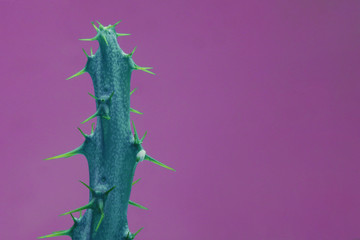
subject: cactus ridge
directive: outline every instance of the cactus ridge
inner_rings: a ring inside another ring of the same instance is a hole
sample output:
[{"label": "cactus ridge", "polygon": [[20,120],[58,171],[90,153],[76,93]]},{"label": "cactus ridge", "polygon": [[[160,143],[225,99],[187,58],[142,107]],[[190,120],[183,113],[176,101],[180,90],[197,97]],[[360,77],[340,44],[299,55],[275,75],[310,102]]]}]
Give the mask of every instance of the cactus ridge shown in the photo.
[{"label": "cactus ridge", "polygon": [[[70,157],[79,154],[84,155],[88,163],[89,177],[89,184],[80,181],[89,191],[89,202],[79,208],[66,212],[60,215],[70,215],[74,223],[69,230],[57,231],[39,238],[47,238],[59,236],[70,236],[72,240],[132,240],[143,228],[131,234],[128,226],[127,215],[128,204],[143,209],[149,209],[130,200],[131,189],[140,179],[134,180],[134,174],[138,163],[146,160],[173,171],[174,169],[156,160],[147,154],[142,145],[145,139],[147,131],[140,139],[135,125],[132,120],[133,134],[131,129],[130,112],[144,114],[130,107],[130,96],[135,92],[136,88],[130,91],[130,81],[133,70],[140,70],[153,75],[156,74],[150,71],[151,67],[141,67],[134,62],[133,57],[136,47],[129,53],[124,53],[117,41],[117,37],[131,35],[116,32],[115,28],[122,21],[106,26],[97,21],[98,26],[94,22],[90,22],[96,31],[96,35],[91,38],[79,39],[83,41],[98,41],[99,47],[94,54],[92,48],[89,54],[82,48],[87,60],[85,66],[78,72],[67,78],[68,80],[87,73],[91,76],[94,89],[94,93],[89,93],[90,97],[95,101],[96,111],[80,124],[84,124],[96,118],[96,129],[93,122],[91,128],[91,132],[88,136],[78,127],[79,131],[84,138],[84,142],[78,147],[66,153],[45,159],[46,160]],[[79,212],[79,219],[73,216],[74,212]],[[86,210],[83,215],[82,210]]]}]

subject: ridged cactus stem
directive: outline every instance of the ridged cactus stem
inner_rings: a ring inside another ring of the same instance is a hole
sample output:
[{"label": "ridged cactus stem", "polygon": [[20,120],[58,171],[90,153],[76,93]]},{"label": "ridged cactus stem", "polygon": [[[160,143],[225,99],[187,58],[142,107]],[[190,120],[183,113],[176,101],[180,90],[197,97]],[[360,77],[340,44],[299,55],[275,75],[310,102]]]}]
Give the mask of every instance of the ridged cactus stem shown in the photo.
[{"label": "ridged cactus stem", "polygon": [[126,55],[118,44],[117,37],[129,34],[116,34],[115,27],[118,23],[105,27],[99,23],[99,27],[93,24],[97,32],[96,37],[89,39],[81,39],[92,41],[96,39],[99,43],[99,49],[93,54],[89,55],[85,52],[87,59],[85,67],[79,72],[67,79],[72,78],[87,72],[91,76],[94,88],[94,94],[89,93],[96,103],[96,112],[83,122],[84,123],[96,117],[97,121],[96,129],[89,136],[80,130],[85,139],[82,145],[74,150],[48,159],[53,159],[63,157],[68,157],[78,154],[83,154],[88,160],[90,185],[82,182],[89,190],[89,203],[74,210],[64,213],[63,215],[71,214],[86,209],[85,215],[77,219],[72,216],[75,224],[68,230],[55,232],[42,238],[64,235],[68,235],[74,240],[124,240],[133,239],[140,230],[133,234],[129,231],[127,219],[127,210],[129,204],[145,209],[146,208],[130,200],[130,195],[133,182],[134,175],[137,164],[145,159],[169,169],[174,170],[147,155],[141,144],[145,136],[140,139],[133,123],[134,137],[131,130],[130,111],[135,112],[130,107],[130,95],[134,92],[129,90],[132,70],[143,70],[147,72],[149,68],[143,68],[136,65],[132,59],[134,52]]}]

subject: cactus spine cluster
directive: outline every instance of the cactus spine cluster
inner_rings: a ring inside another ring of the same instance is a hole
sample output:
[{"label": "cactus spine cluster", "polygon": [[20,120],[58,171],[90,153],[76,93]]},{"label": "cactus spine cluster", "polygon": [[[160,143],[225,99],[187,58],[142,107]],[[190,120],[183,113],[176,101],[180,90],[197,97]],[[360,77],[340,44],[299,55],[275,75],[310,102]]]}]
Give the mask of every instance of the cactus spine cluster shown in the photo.
[{"label": "cactus spine cluster", "polygon": [[[132,186],[139,180],[133,182],[134,173],[139,162],[146,160],[171,170],[175,170],[156,160],[145,152],[142,146],[146,133],[140,138],[133,122],[130,124],[130,112],[143,114],[130,107],[130,97],[135,90],[130,91],[130,81],[133,70],[141,70],[151,74],[150,67],[141,67],[135,64],[133,57],[136,48],[129,54],[124,53],[117,42],[117,37],[129,35],[115,32],[115,28],[120,22],[105,27],[98,22],[99,27],[92,23],[97,33],[95,37],[88,39],[79,39],[85,41],[99,41],[99,47],[95,54],[91,51],[90,56],[84,51],[87,58],[86,66],[79,72],[68,78],[69,79],[88,72],[93,80],[94,94],[88,93],[96,102],[96,112],[81,123],[85,123],[94,118],[97,118],[96,130],[92,124],[91,134],[87,135],[79,128],[80,133],[84,136],[85,140],[80,146],[69,152],[50,158],[45,160],[70,157],[79,154],[84,155],[88,161],[89,173],[89,184],[80,181],[89,191],[89,203],[76,209],[62,214],[71,216],[74,223],[70,229],[53,233],[39,238],[46,238],[67,235],[74,240],[127,240],[134,239],[141,229],[134,233],[129,232],[127,217],[128,204],[144,209],[148,208],[129,200]],[[72,215],[76,212],[81,212],[78,219]],[[81,213],[86,210],[85,214]],[[132,134],[131,124],[133,128]]]}]

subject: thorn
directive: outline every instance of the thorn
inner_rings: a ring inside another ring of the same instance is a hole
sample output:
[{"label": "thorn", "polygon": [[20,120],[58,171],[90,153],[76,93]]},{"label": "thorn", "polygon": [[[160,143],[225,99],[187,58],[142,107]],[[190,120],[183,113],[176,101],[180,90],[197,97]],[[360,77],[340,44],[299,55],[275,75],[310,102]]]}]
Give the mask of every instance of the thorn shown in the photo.
[{"label": "thorn", "polygon": [[145,138],[147,134],[147,131],[146,131],[140,141],[140,143],[143,143],[143,141]]},{"label": "thorn", "polygon": [[40,239],[53,237],[62,236],[66,236],[64,235],[70,236],[71,234],[71,230],[65,230],[61,231],[58,231],[54,232],[51,234],[39,237],[37,238]]},{"label": "thorn", "polygon": [[80,184],[81,183],[91,191],[91,193],[95,193],[95,192],[90,186],[83,182],[79,180]]},{"label": "thorn", "polygon": [[47,158],[44,160],[49,160],[61,158],[67,158],[78,154],[82,154],[82,146],[79,147],[69,152],[55,156],[53,157]]},{"label": "thorn", "polygon": [[101,35],[105,42],[107,46],[109,45],[105,36],[103,35]]},{"label": "thorn", "polygon": [[95,37],[88,39],[78,39],[81,41],[93,41],[98,40],[98,38],[96,35]]},{"label": "thorn", "polygon": [[86,138],[89,136],[87,135],[78,127],[78,129],[82,135]]},{"label": "thorn", "polygon": [[132,183],[132,186],[136,184],[136,183],[140,181],[141,178],[138,179]]},{"label": "thorn", "polygon": [[80,210],[79,214],[79,218],[83,217],[82,216],[82,211]]},{"label": "thorn", "polygon": [[91,134],[95,133],[94,132],[94,123],[92,123],[91,128]]},{"label": "thorn", "polygon": [[82,122],[81,124],[83,124],[98,116],[99,112],[100,111],[95,111],[97,112]]},{"label": "thorn", "polygon": [[129,200],[128,204],[129,202],[129,204],[137,207],[145,210],[147,210],[149,209],[141,205],[130,200]]},{"label": "thorn", "polygon": [[177,171],[172,168],[156,160],[148,155],[146,155],[145,158],[145,160],[147,160],[160,166],[175,172],[175,171]]},{"label": "thorn", "polygon": [[111,100],[115,92],[114,90],[110,96],[109,95],[109,100]]},{"label": "thorn", "polygon": [[101,117],[105,118],[103,119],[110,120],[111,119],[110,116],[106,115]]},{"label": "thorn", "polygon": [[88,93],[90,96],[96,100],[98,100],[98,98],[97,98],[93,95],[90,93]]},{"label": "thorn", "polygon": [[144,114],[132,108],[130,108],[130,112],[133,112],[141,115]]},{"label": "thorn", "polygon": [[133,129],[134,133],[135,144],[139,144],[139,140],[137,131],[135,126],[134,121],[132,121],[133,125]]},{"label": "thorn", "polygon": [[156,74],[148,70],[148,69],[152,69],[152,67],[142,67],[135,65],[135,68],[133,69],[137,70],[141,70],[145,72],[149,73],[153,75],[157,75]]},{"label": "thorn", "polygon": [[84,206],[81,207],[71,211],[61,214],[60,216],[62,216],[76,212],[80,212],[79,211],[87,209],[92,208],[94,203],[95,203],[95,199],[93,198],[89,203]]},{"label": "thorn", "polygon": [[103,194],[108,195],[112,190],[116,188],[116,186],[114,186]]},{"label": "thorn", "polygon": [[74,221],[75,224],[76,222],[76,220],[72,213],[69,214],[71,215],[73,221]]},{"label": "thorn", "polygon": [[84,49],[83,47],[82,49],[85,54],[88,59],[89,57],[89,56]]},{"label": "thorn", "polygon": [[123,36],[128,36],[132,34],[119,33],[116,33],[117,38],[118,37]]},{"label": "thorn", "polygon": [[115,28],[122,20],[121,20],[117,22],[111,26],[109,27],[114,28]]},{"label": "thorn", "polygon": [[98,27],[96,26],[94,22],[91,22],[91,23],[97,32],[98,31],[99,31]]},{"label": "thorn", "polygon": [[137,232],[136,231],[133,235],[133,238],[135,238],[137,234],[141,232],[141,230],[145,227],[140,228]]},{"label": "thorn", "polygon": [[92,48],[90,49],[91,55],[92,56],[93,56],[93,52]]},{"label": "thorn", "polygon": [[96,20],[96,21],[99,25],[99,27],[104,27],[100,22]]},{"label": "thorn", "polygon": [[130,92],[130,96],[131,95],[138,89],[136,88]]},{"label": "thorn", "polygon": [[98,206],[100,210],[101,214],[101,216],[99,222],[95,230],[96,233],[97,231],[100,226],[102,222],[104,217],[104,213],[103,210],[104,204],[102,200],[100,201],[99,199]]},{"label": "thorn", "polygon": [[77,76],[84,74],[86,71],[86,67],[85,67],[77,73],[67,78],[66,80],[68,80]]},{"label": "thorn", "polygon": [[131,53],[127,54],[127,57],[132,57],[137,47],[135,46]]}]

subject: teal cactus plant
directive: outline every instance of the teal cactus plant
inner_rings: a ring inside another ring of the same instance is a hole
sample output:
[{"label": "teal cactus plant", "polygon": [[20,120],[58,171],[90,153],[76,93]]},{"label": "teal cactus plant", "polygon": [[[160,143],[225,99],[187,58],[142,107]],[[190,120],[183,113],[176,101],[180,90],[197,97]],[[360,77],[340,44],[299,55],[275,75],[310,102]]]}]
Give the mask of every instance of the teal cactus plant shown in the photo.
[{"label": "teal cactus plant", "polygon": [[[141,67],[134,63],[133,56],[136,48],[129,54],[124,53],[117,41],[117,37],[129,35],[115,32],[115,28],[120,22],[105,27],[98,22],[99,27],[92,23],[97,33],[95,37],[88,39],[79,39],[86,41],[99,41],[99,47],[95,54],[91,51],[90,56],[84,51],[87,58],[86,65],[82,70],[67,79],[69,79],[88,72],[91,76],[94,88],[94,94],[88,93],[96,102],[96,112],[81,123],[85,123],[93,118],[97,118],[96,130],[93,124],[91,134],[87,135],[79,128],[80,133],[84,136],[85,140],[80,146],[71,151],[54,157],[49,158],[45,160],[70,157],[79,154],[84,155],[88,162],[90,184],[79,181],[89,190],[89,203],[74,210],[69,211],[61,215],[70,215],[74,223],[70,229],[56,232],[38,238],[46,238],[67,235],[74,240],[128,240],[134,238],[143,228],[132,234],[128,228],[127,211],[129,204],[143,209],[147,208],[129,199],[132,187],[138,180],[133,182],[135,170],[139,162],[146,160],[173,171],[175,170],[156,160],[145,152],[142,146],[146,133],[140,138],[134,123],[130,121],[130,112],[143,114],[130,107],[130,97],[135,90],[130,91],[130,81],[133,70],[140,70],[152,74],[149,67]],[[72,215],[76,212],[80,212],[78,219]],[[82,214],[83,209],[87,211]],[[131,125],[133,129],[132,134]]]}]

